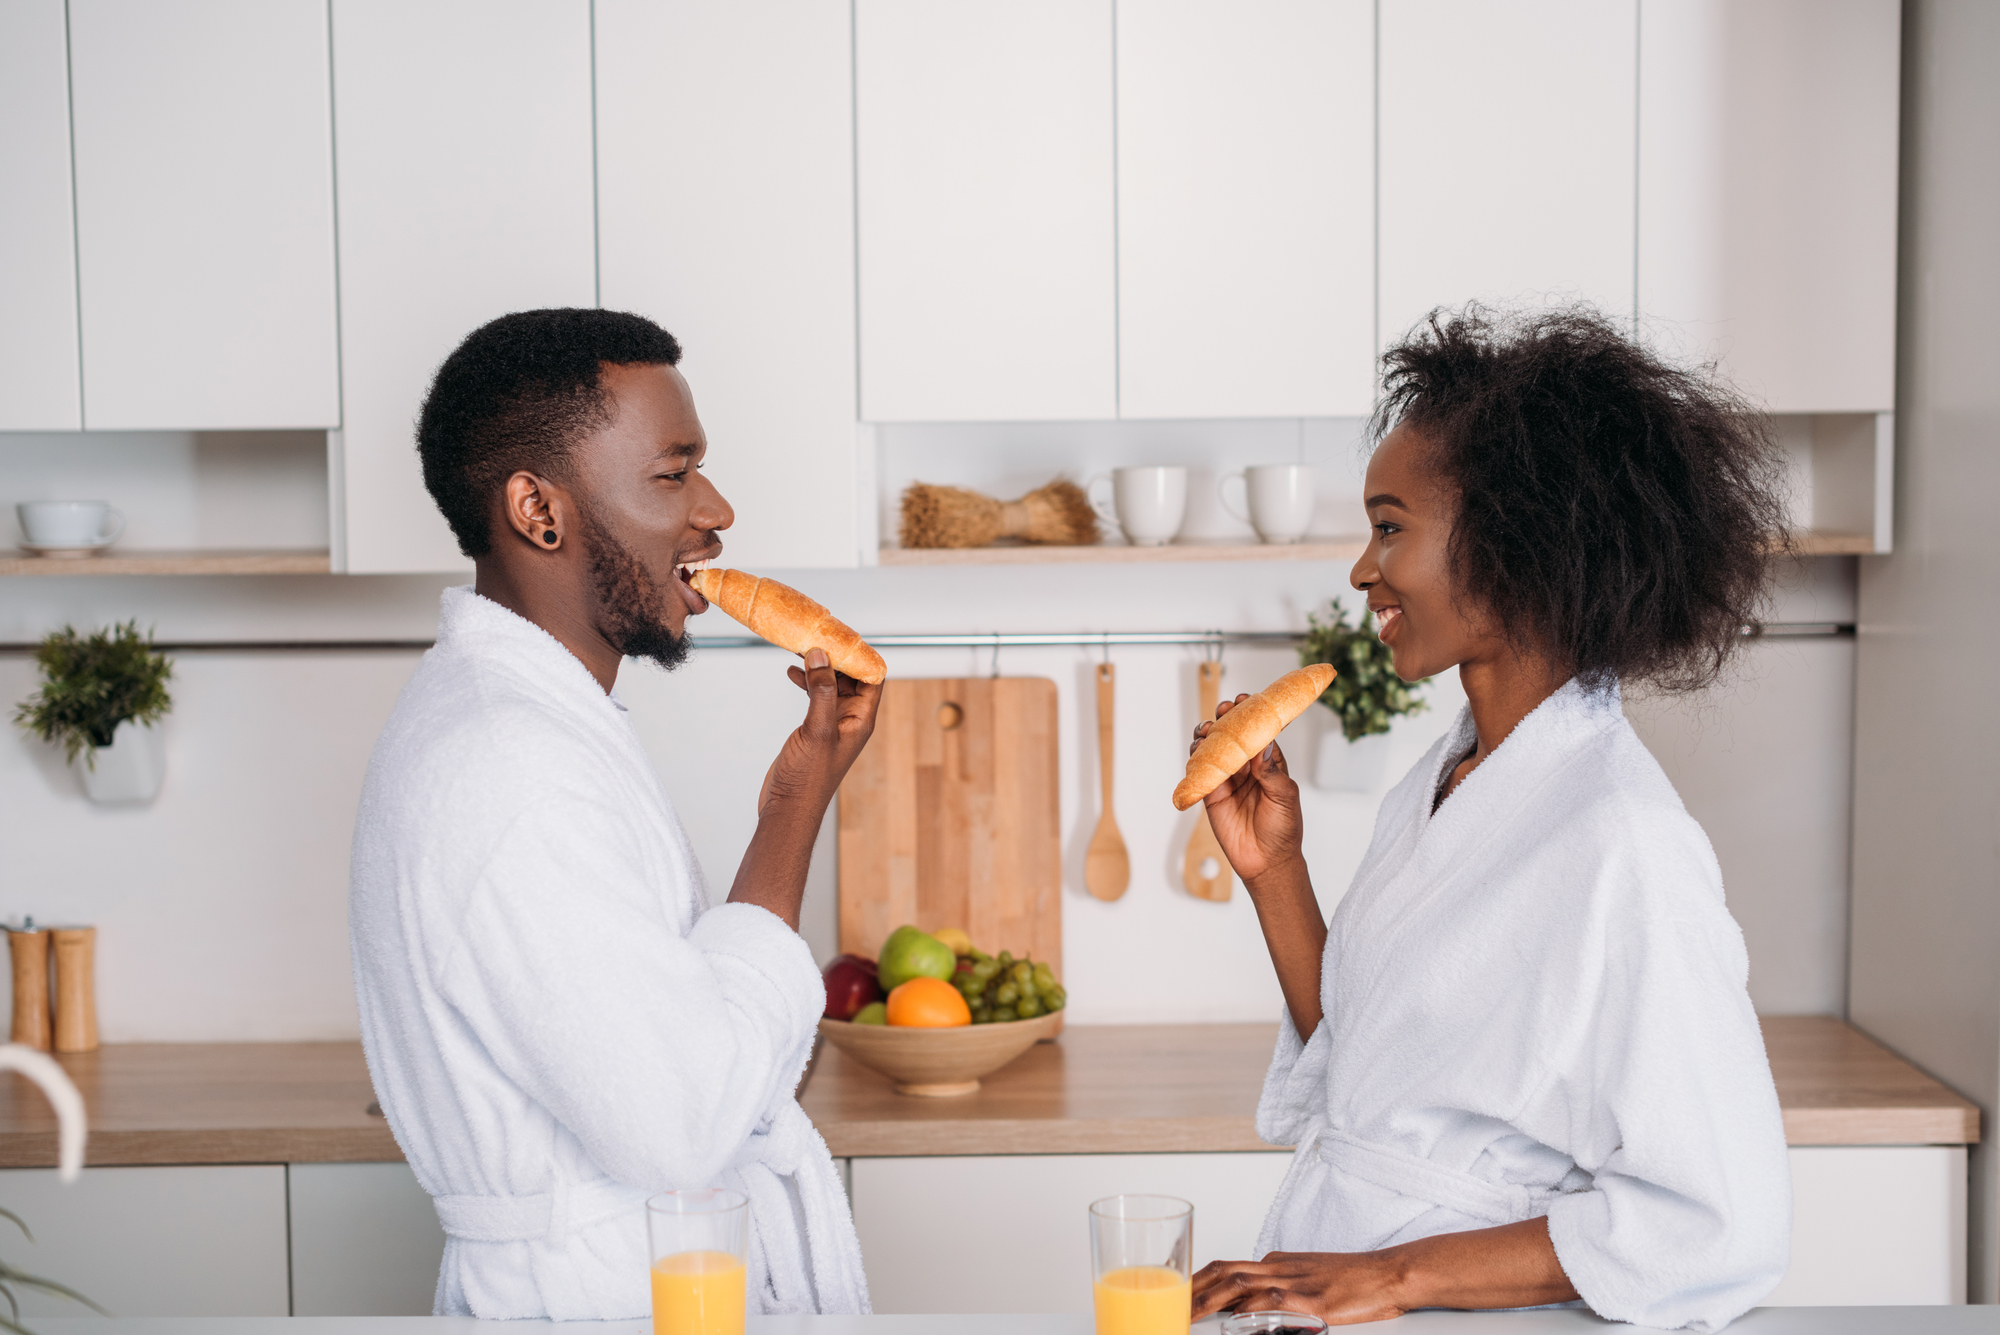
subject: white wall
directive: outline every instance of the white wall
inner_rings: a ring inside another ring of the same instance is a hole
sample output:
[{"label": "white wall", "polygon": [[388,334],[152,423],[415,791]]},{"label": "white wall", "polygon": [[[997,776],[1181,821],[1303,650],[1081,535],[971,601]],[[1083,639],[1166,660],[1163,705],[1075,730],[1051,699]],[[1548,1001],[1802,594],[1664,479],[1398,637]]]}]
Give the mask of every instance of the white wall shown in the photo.
[{"label": "white wall", "polygon": [[[355,1032],[345,933],[346,850],[366,755],[416,657],[413,653],[185,653],[178,657],[166,787],[155,805],[134,811],[91,807],[57,757],[16,729],[0,741],[0,916],[95,922],[100,928],[100,1006],[107,1041],[343,1037]],[[1194,649],[1119,649],[1118,818],[1134,857],[1132,890],[1109,905],[1080,892],[1081,856],[1095,813],[1095,731],[1086,684],[1094,649],[1003,650],[1002,672],[1053,677],[1060,685],[1067,972],[1077,1022],[1268,1019],[1279,1001],[1250,906],[1240,890],[1226,905],[1191,900],[1180,887],[1177,862],[1190,822],[1167,801],[1195,715]],[[1837,925],[1845,915],[1844,802],[1828,794],[1849,745],[1840,661],[1852,644],[1771,643],[1751,650],[1747,681],[1691,715],[1670,717],[1642,703],[1632,713],[1717,843],[1735,909],[1751,940],[1754,995],[1766,1010],[1839,1010],[1843,998]],[[904,569],[798,573],[790,578],[867,632],[1294,628],[1325,595],[1346,590],[1343,565],[1199,566]],[[0,642],[22,642],[66,621],[88,626],[135,615],[164,639],[417,638],[433,632],[439,579],[371,577],[130,579],[37,577],[0,580]],[[712,884],[724,894],[752,827],[751,804],[767,763],[802,707],[776,650],[705,650],[675,675],[629,665],[619,685],[689,827]],[[1308,790],[1309,849],[1323,906],[1331,911],[1370,837],[1377,795]],[[1438,682],[1432,711],[1398,724],[1392,781],[1447,724],[1460,698],[1454,681]],[[990,673],[988,651],[890,651],[890,670],[907,676]],[[1293,664],[1284,650],[1228,651],[1225,689],[1259,686]],[[824,957],[832,946],[830,842],[824,839],[806,928]],[[1843,586],[1836,576],[1794,593],[1780,615],[1805,620],[1837,614]],[[21,700],[34,686],[28,659],[0,655],[0,704]],[[1322,722],[1313,710],[1286,739],[1301,770]],[[717,613],[698,625],[708,635],[733,632]],[[1743,772],[1756,774],[1757,802],[1743,801]]]}]

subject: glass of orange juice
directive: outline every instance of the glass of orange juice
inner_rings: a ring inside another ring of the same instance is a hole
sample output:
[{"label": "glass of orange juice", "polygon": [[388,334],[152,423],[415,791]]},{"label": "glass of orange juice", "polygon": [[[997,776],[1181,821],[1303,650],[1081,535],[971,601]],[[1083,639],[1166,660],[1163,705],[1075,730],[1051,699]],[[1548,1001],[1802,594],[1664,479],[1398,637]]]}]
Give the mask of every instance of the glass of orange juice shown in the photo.
[{"label": "glass of orange juice", "polygon": [[745,1335],[749,1201],[743,1194],[718,1187],[664,1192],[646,1200],[654,1335]]},{"label": "glass of orange juice", "polygon": [[1090,1206],[1096,1335],[1188,1335],[1191,1323],[1192,1205],[1173,1196],[1123,1195],[1099,1200]]}]

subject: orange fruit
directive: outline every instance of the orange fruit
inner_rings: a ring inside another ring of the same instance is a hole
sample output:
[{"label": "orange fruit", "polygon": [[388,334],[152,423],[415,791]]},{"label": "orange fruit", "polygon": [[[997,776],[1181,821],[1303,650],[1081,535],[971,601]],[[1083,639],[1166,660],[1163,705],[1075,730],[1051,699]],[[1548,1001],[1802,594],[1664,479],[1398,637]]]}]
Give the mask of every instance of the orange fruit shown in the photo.
[{"label": "orange fruit", "polygon": [[890,991],[887,1000],[887,1021],[890,1026],[944,1028],[970,1025],[971,1021],[969,1006],[959,991],[949,983],[937,978],[917,977],[904,982]]}]

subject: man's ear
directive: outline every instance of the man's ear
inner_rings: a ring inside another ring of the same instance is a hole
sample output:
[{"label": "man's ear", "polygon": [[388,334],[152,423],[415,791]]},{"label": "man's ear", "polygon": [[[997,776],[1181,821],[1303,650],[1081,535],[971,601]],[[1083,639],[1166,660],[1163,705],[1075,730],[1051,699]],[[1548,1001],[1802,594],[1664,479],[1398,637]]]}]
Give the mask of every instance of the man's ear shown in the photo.
[{"label": "man's ear", "polygon": [[503,508],[507,521],[516,533],[536,548],[549,551],[558,550],[570,535],[567,531],[575,513],[566,490],[556,483],[524,470],[509,475],[503,486]]}]

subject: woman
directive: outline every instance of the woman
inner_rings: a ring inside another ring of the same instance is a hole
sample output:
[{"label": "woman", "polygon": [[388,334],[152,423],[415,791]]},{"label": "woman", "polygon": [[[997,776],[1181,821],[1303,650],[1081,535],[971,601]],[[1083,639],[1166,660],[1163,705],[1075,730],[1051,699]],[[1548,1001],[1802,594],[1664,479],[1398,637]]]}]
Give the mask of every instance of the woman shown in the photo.
[{"label": "woman", "polygon": [[1424,1307],[1504,1308],[1578,1301],[1607,1318],[1666,1328],[1717,1330],[1771,1291],[1787,1265],[1790,1195],[1782,1120],[1746,985],[1747,961],[1708,841],[1621,713],[1620,684],[1683,692],[1713,682],[1756,615],[1783,519],[1777,461],[1759,420],[1726,392],[1658,360],[1588,311],[1496,318],[1478,309],[1432,320],[1390,354],[1364,495],[1373,536],[1352,574],[1405,681],[1457,668],[1468,700],[1455,725],[1384,800],[1370,848],[1328,928],[1300,853],[1299,793],[1275,744],[1206,799],[1212,827],[1255,902],[1288,1009],[1258,1112],[1262,1137],[1299,1148],[1260,1240],[1261,1262],[1215,1262],[1195,1277],[1195,1313],[1283,1308],[1353,1323]]}]

